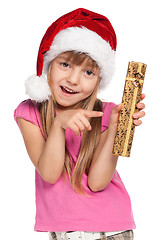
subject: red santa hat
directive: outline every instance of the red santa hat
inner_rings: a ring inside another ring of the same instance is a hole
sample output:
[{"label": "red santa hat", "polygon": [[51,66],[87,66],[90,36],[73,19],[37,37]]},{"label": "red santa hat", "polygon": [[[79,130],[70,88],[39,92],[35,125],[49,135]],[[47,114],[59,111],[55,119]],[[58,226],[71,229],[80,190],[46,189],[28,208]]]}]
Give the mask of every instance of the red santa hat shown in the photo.
[{"label": "red santa hat", "polygon": [[27,79],[25,83],[26,91],[30,98],[38,102],[42,102],[46,100],[51,96],[51,92],[48,84],[47,75],[48,67],[50,62],[56,57],[63,52],[70,51],[84,52],[94,60],[95,60],[98,65],[100,69],[100,78],[101,76],[100,87],[102,89],[109,84],[111,78],[114,71],[115,60],[116,42],[116,35],[114,30],[109,20],[104,16],[82,8],[80,8],[64,15],[55,21],[47,30],[41,42],[39,49],[37,60],[37,73]]}]

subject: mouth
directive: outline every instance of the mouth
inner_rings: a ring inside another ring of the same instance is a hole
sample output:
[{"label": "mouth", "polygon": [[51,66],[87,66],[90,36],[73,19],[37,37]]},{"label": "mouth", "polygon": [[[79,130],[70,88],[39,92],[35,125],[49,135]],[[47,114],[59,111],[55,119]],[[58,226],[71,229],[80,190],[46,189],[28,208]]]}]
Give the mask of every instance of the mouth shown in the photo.
[{"label": "mouth", "polygon": [[70,94],[76,94],[79,93],[69,88],[64,86],[60,86],[61,89],[63,93]]}]

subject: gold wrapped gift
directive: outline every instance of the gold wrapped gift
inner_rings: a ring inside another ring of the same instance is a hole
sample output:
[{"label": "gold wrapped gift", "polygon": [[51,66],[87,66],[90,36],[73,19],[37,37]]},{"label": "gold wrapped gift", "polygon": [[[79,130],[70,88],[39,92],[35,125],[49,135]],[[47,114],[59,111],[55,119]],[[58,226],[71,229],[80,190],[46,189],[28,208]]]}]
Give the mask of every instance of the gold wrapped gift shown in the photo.
[{"label": "gold wrapped gift", "polygon": [[140,98],[142,91],[144,81],[145,73],[147,65],[139,62],[129,62],[128,67],[126,79],[124,89],[122,100],[122,104],[123,106],[120,112],[119,117],[117,128],[117,130],[114,142],[112,154],[115,155],[127,157],[130,157],[130,154],[135,128],[132,115],[140,110],[135,106],[140,102]]}]

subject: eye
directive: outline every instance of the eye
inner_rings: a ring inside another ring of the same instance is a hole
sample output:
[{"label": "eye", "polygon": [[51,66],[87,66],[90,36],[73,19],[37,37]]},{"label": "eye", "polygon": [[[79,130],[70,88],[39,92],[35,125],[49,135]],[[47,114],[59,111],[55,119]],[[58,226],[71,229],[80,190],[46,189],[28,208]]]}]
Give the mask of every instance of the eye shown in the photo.
[{"label": "eye", "polygon": [[62,62],[59,64],[65,68],[69,68],[71,66],[66,62]]},{"label": "eye", "polygon": [[89,70],[86,70],[85,73],[86,75],[91,76],[95,75],[93,71]]}]

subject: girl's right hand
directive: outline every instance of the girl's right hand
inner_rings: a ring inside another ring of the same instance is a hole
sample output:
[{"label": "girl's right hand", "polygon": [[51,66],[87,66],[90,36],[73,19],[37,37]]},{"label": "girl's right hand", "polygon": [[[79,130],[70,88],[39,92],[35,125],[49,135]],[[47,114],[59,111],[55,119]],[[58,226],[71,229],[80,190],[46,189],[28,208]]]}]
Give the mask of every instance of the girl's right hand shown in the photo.
[{"label": "girl's right hand", "polygon": [[61,112],[57,114],[54,121],[58,122],[61,128],[66,129],[70,128],[70,130],[71,128],[78,137],[82,131],[83,132],[85,129],[90,130],[91,130],[91,126],[89,121],[88,118],[95,117],[102,117],[103,113],[104,112],[86,110],[82,109],[72,109],[70,110],[66,110]]}]

